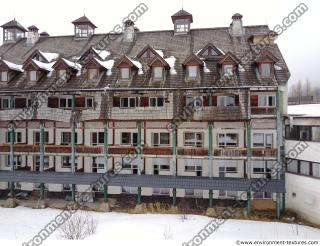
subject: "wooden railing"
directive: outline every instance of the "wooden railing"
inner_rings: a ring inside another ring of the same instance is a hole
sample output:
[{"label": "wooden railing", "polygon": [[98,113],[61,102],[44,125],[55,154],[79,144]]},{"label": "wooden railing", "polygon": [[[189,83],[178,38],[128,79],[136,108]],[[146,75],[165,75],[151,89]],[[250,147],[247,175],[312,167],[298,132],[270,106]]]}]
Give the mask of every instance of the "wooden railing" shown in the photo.
[{"label": "wooden railing", "polygon": [[199,148],[195,147],[193,148],[177,148],[177,154],[180,155],[199,156],[207,156],[208,154],[208,149],[206,148]]},{"label": "wooden railing", "polygon": [[194,120],[236,120],[247,119],[247,115],[246,114],[245,109],[239,106],[233,106],[229,107],[200,107],[194,110],[193,116]]},{"label": "wooden railing", "polygon": [[276,149],[260,148],[253,148],[252,151],[252,156],[255,157],[276,157],[277,150]]},{"label": "wooden railing", "polygon": [[251,107],[251,114],[254,115],[275,115],[276,113],[276,108],[274,107]]},{"label": "wooden railing", "polygon": [[245,157],[247,155],[247,151],[246,149],[238,148],[219,148],[214,150],[214,155],[220,157]]}]

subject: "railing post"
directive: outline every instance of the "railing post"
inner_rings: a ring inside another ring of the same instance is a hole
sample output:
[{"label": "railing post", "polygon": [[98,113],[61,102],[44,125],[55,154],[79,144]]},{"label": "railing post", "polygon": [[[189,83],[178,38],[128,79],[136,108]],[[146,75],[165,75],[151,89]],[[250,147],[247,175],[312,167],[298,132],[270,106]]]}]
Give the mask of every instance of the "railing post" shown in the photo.
[{"label": "railing post", "polygon": [[[14,169],[14,151],[15,133],[13,123],[9,130],[10,140],[10,154],[9,158],[10,164],[10,169],[13,173]],[[13,197],[15,196],[15,184],[14,182],[10,182],[10,196]]]},{"label": "railing post", "polygon": [[173,124],[172,127],[172,154],[173,152],[172,161],[172,175],[175,176],[177,175],[176,165],[177,157],[177,148],[176,144],[177,140],[176,141],[177,137],[176,135],[177,133],[177,128],[175,124]]},{"label": "railing post", "polygon": [[212,208],[213,206],[213,192],[211,188],[209,191],[209,208]]},{"label": "railing post", "polygon": [[250,122],[247,122],[246,129],[246,135],[247,143],[246,141],[247,153],[247,178],[251,179],[251,162],[252,152],[251,131],[251,127]]},{"label": "railing post", "polygon": [[[71,162],[71,169],[72,173],[75,173],[76,169],[75,165],[76,151],[76,144],[75,139],[76,131],[75,127],[76,129],[75,123],[76,125],[75,118],[75,95],[72,95],[72,116],[73,114],[71,125],[72,123],[72,129],[71,140],[72,144],[71,149],[72,147]],[[72,201],[75,201],[75,184],[72,184]]]},{"label": "railing post", "polygon": [[[42,120],[40,123],[40,162],[39,171],[42,173],[44,170],[44,145],[45,139],[44,141],[45,136],[44,129],[44,123]],[[41,183],[40,186],[40,199],[43,200],[44,198],[44,183]]]},{"label": "railing post", "polygon": [[138,187],[137,201],[137,205],[140,205],[141,203],[141,187]]}]

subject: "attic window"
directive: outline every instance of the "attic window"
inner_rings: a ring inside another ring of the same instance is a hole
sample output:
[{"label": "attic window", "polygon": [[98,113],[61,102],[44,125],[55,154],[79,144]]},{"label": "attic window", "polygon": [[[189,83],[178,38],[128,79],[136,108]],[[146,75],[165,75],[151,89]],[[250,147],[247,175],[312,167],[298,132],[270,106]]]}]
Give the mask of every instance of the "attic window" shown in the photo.
[{"label": "attic window", "polygon": [[10,41],[14,40],[14,31],[9,29],[5,29],[4,32],[4,40],[6,41]]},{"label": "attic window", "polygon": [[7,82],[8,80],[8,72],[7,71],[3,71],[0,73],[1,81],[2,82]]},{"label": "attic window", "polygon": [[198,73],[198,67],[196,66],[187,66],[188,70],[188,76],[189,78],[193,78],[197,77]]},{"label": "attic window", "polygon": [[129,79],[130,77],[130,69],[126,67],[125,68],[121,68],[120,71],[120,73],[121,79]]},{"label": "attic window", "polygon": [[269,78],[271,75],[271,67],[270,63],[261,63],[260,66],[260,71],[261,77],[265,78]]},{"label": "attic window", "polygon": [[94,80],[98,78],[98,69],[88,69],[88,80]]},{"label": "attic window", "polygon": [[93,34],[94,32],[93,28],[89,27],[91,26],[85,25],[77,25],[75,28],[75,33],[77,37],[87,37]]},{"label": "attic window", "polygon": [[187,33],[189,30],[190,25],[188,21],[186,20],[177,20],[175,23],[175,32],[180,33]]},{"label": "attic window", "polygon": [[163,79],[163,67],[153,67],[153,77],[155,80],[159,80]]},{"label": "attic window", "polygon": [[141,56],[141,58],[148,59],[156,57],[155,56],[155,54],[149,49],[147,49]]},{"label": "attic window", "polygon": [[61,79],[66,79],[67,73],[67,71],[63,69],[59,70],[57,70],[57,77]]},{"label": "attic window", "polygon": [[28,72],[29,74],[29,81],[33,82],[37,81],[37,71],[33,70]]},{"label": "attic window", "polygon": [[227,65],[223,65],[223,74],[229,75],[233,75],[233,70],[234,66],[229,64]]}]

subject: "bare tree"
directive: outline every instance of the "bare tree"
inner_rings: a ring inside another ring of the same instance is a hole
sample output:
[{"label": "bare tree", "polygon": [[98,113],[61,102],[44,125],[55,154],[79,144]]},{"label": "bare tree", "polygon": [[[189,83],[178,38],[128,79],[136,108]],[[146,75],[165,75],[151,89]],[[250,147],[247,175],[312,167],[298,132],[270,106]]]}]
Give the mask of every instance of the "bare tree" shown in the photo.
[{"label": "bare tree", "polygon": [[61,238],[67,239],[70,240],[80,240],[85,238],[95,233],[98,224],[97,220],[92,217],[88,212],[78,212],[75,214],[66,221],[59,229],[60,234]]}]

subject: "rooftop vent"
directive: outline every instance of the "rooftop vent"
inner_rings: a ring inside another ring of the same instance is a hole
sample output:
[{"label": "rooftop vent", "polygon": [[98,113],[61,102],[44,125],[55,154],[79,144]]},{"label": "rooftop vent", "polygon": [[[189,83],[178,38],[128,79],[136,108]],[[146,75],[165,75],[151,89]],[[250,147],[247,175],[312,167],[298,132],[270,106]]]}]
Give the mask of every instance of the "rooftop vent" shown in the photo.
[{"label": "rooftop vent", "polygon": [[242,15],[238,13],[237,13],[232,16],[232,23],[230,25],[230,31],[231,35],[238,36],[242,36],[244,33],[242,22]]}]

